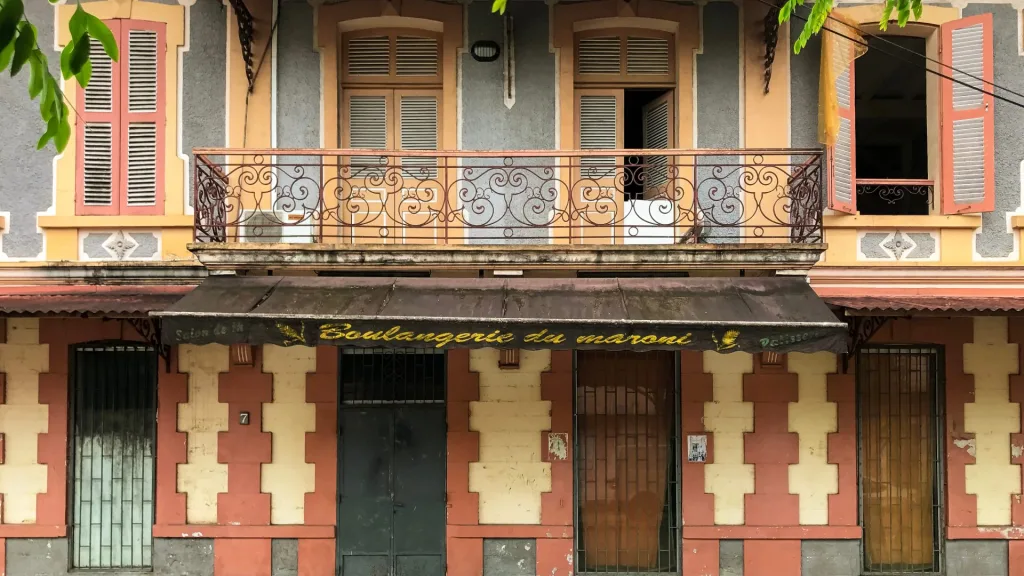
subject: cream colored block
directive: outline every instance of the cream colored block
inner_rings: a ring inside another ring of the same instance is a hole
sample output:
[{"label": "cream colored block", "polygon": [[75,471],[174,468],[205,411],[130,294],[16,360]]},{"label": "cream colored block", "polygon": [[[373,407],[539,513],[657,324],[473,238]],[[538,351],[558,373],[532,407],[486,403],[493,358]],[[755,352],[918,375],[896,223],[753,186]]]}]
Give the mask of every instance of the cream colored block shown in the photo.
[{"label": "cream colored block", "polygon": [[315,465],[305,461],[305,443],[306,433],[315,431],[315,405],[306,402],[306,374],[316,371],[316,349],[311,347],[281,347],[266,344],[263,348],[263,371],[273,374],[273,401],[262,405],[262,431],[272,433],[272,462],[261,464],[261,492],[271,494],[271,524],[304,524],[305,494],[315,491]]},{"label": "cream colored block", "polygon": [[218,463],[217,459],[218,433],[228,430],[229,422],[228,404],[219,402],[219,374],[229,370],[229,348],[222,345],[182,345],[179,350],[179,364],[181,372],[189,374],[187,403],[179,404],[177,418],[178,430],[186,434],[186,462],[178,465],[177,490],[186,494],[186,521],[191,524],[217,524],[217,494],[228,492],[227,465]]},{"label": "cream colored block", "polygon": [[1021,432],[1020,405],[1009,401],[1009,376],[1018,372],[1018,346],[1008,342],[1008,321],[1006,317],[974,317],[973,322],[973,343],[964,344],[964,372],[975,376],[975,401],[964,405],[964,431],[975,434],[975,463],[965,466],[966,492],[977,496],[978,526],[1002,526],[1011,524],[1011,501],[1022,493],[1020,465],[1011,464],[1010,434]]},{"label": "cream colored block", "polygon": [[520,368],[512,370],[498,368],[500,352],[496,349],[486,348],[470,351],[470,369],[479,374],[480,401],[470,403],[470,429],[479,433],[479,461],[469,465],[469,490],[479,494],[479,522],[486,524],[540,524],[540,495],[551,490],[550,464],[542,462],[542,432],[551,428],[551,402],[542,400],[541,374],[550,369],[550,351],[520,350]]},{"label": "cream colored block", "polygon": [[743,402],[743,375],[753,371],[753,357],[747,353],[720,354],[715,352],[704,352],[703,357],[704,371],[712,374],[713,401],[704,404],[704,427],[713,435],[714,447],[713,463],[705,465],[705,492],[714,495],[714,516],[716,524],[729,525],[743,525],[745,512],[744,495],[754,492],[754,466],[744,463],[743,433],[753,431],[753,403]]},{"label": "cream colored block", "polygon": [[0,494],[4,499],[2,522],[6,524],[28,524],[36,522],[36,496],[47,491],[47,466],[38,462],[38,435],[48,432],[49,406],[39,403],[39,375],[49,369],[49,345],[39,343],[39,320],[35,318],[8,319],[6,331],[7,342],[0,345],[0,371],[6,374],[5,404],[0,404],[0,435],[3,435],[5,448],[4,461],[0,466]]},{"label": "cream colored block", "polygon": [[789,403],[788,410],[788,431],[799,435],[799,462],[788,466],[789,493],[799,496],[799,520],[801,525],[828,525],[828,495],[838,494],[838,466],[828,463],[828,435],[838,431],[837,405],[827,400],[827,375],[836,371],[836,356],[829,352],[819,352],[811,354],[791,353],[787,359],[789,371],[798,376],[798,401]]}]

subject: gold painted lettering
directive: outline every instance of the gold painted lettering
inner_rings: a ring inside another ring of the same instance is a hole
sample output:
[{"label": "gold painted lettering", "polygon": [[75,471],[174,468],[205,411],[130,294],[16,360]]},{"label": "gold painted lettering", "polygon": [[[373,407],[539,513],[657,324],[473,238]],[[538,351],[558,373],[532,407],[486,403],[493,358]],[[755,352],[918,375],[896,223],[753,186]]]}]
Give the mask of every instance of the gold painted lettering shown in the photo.
[{"label": "gold painted lettering", "polygon": [[648,336],[643,336],[641,339],[641,343],[646,345],[650,344],[654,344],[658,339],[656,336],[652,335],[646,335]]},{"label": "gold painted lettering", "polygon": [[513,341],[515,337],[512,333],[505,333],[497,338],[497,342],[501,344],[507,344]]},{"label": "gold painted lettering", "polygon": [[459,343],[463,343],[467,342],[474,336],[470,333],[461,333],[455,336],[455,342]]},{"label": "gold painted lettering", "polygon": [[523,339],[524,343],[535,343],[544,341],[543,339],[547,333],[547,329],[543,329],[539,332],[537,332],[526,335]]}]

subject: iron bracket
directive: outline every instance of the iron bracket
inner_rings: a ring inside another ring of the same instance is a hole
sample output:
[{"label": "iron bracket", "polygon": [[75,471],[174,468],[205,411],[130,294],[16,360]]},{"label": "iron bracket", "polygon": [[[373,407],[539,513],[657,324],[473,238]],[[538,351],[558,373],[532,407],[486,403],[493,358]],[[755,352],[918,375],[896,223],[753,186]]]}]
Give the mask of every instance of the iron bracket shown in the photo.
[{"label": "iron bracket", "polygon": [[171,346],[163,344],[161,333],[161,324],[159,319],[153,318],[128,318],[127,320],[143,340],[154,346],[160,356],[164,361],[166,373],[171,373],[171,364],[170,360]]},{"label": "iron bracket", "polygon": [[886,316],[852,316],[848,322],[849,330],[849,336],[848,353],[843,356],[842,364],[844,373],[848,373],[849,369],[849,361],[851,357],[855,356],[864,346],[892,317]]},{"label": "iron bracket", "polygon": [[780,10],[777,4],[773,4],[765,16],[764,21],[764,37],[765,45],[764,68],[764,95],[769,93],[773,62],[774,62],[776,48],[778,43],[779,23],[779,14]]}]

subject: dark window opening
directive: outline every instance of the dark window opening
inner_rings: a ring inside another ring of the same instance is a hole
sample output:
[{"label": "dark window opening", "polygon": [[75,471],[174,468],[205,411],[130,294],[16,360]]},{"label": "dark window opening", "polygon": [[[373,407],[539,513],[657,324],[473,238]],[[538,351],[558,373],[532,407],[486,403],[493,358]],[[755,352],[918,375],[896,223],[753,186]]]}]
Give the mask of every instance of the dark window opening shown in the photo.
[{"label": "dark window opening", "polygon": [[669,352],[627,352],[579,351],[576,357],[575,415],[576,549],[576,571],[580,574],[598,573],[637,576],[646,574],[679,572],[679,480],[678,464],[679,438],[677,412],[677,355]]},{"label": "dark window opening", "polygon": [[864,573],[892,575],[935,574],[942,570],[943,514],[942,476],[943,416],[940,390],[944,366],[940,349],[932,347],[881,346],[864,349],[858,354],[857,372],[860,468],[861,472],[861,522],[864,532]]},{"label": "dark window opening", "polygon": [[[858,212],[867,215],[928,215],[933,187],[928,180],[928,104],[927,100],[926,43],[924,37],[890,36],[884,39],[870,38],[868,51],[855,61],[856,124],[855,143]],[[887,55],[893,48],[887,42],[893,42],[910,51],[899,50],[900,59]]]},{"label": "dark window opening", "polygon": [[445,357],[443,352],[429,349],[423,350],[397,350],[344,348],[340,356],[339,373],[342,405],[363,404],[367,405],[416,404],[443,404],[445,397]]},{"label": "dark window opening", "polygon": [[[669,142],[665,145],[650,145],[651,139],[650,132],[645,138],[645,114],[657,99],[668,94],[672,90],[656,89],[625,89],[623,99],[623,145],[626,150],[639,150],[647,148],[671,148],[675,143]],[[640,156],[626,156],[625,161],[625,179],[623,188],[626,200],[635,200],[644,199],[646,184],[656,179],[657,175],[651,174],[651,168],[658,164],[657,157],[647,158]],[[672,116],[667,116],[666,121],[670,120]]]},{"label": "dark window opening", "polygon": [[71,538],[71,567],[94,569],[144,569],[152,566],[152,529],[154,522],[157,355],[152,346],[115,342],[78,345],[72,348],[70,372],[71,400],[70,476]]}]

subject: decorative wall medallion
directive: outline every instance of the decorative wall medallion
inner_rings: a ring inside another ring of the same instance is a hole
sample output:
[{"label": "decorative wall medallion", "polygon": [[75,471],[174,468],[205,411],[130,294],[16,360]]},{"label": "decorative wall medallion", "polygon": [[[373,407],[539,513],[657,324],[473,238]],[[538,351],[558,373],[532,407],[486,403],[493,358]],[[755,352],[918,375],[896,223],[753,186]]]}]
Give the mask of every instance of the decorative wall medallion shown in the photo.
[{"label": "decorative wall medallion", "polygon": [[103,244],[103,248],[107,250],[110,254],[118,260],[123,260],[131,254],[138,245],[133,238],[122,231],[117,231]]},{"label": "decorative wall medallion", "polygon": [[863,231],[858,236],[858,250],[857,259],[864,261],[886,261],[895,262],[907,260],[920,261],[939,261],[939,240],[937,231],[924,231],[904,232],[896,230],[894,231]]},{"label": "decorative wall medallion", "polygon": [[890,251],[894,256],[896,260],[900,260],[906,252],[915,246],[913,242],[899,231],[895,231],[887,242],[883,243],[883,247]]}]

